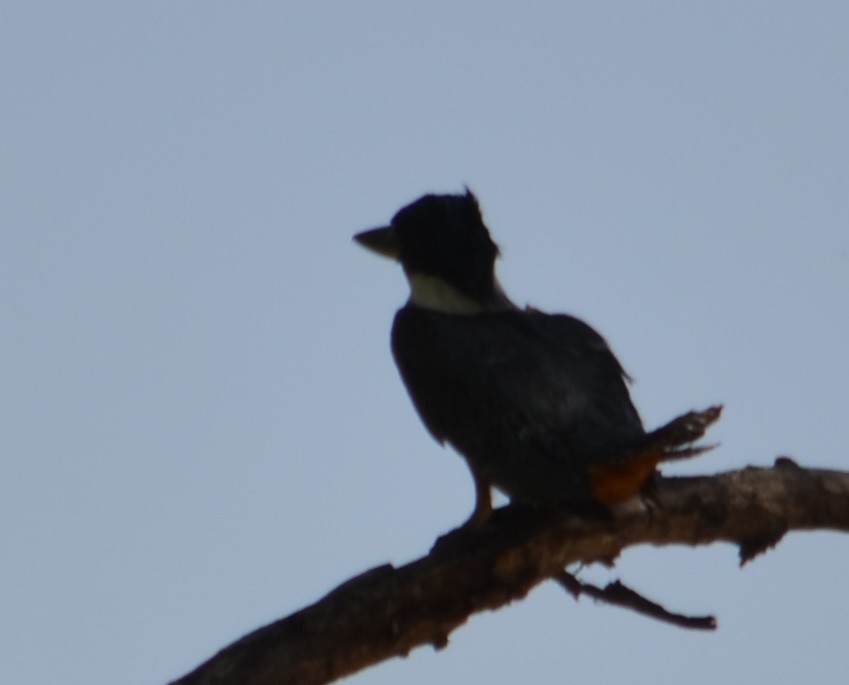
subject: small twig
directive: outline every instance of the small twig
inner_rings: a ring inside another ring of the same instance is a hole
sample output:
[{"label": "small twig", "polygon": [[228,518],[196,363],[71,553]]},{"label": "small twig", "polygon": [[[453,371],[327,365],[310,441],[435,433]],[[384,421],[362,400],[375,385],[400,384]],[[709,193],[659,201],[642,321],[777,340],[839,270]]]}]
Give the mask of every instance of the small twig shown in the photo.
[{"label": "small twig", "polygon": [[584,582],[564,570],[552,577],[577,600],[581,594],[585,594],[597,600],[610,604],[631,609],[638,613],[681,627],[689,629],[712,630],[716,629],[717,625],[716,619],[712,616],[687,616],[671,612],[660,605],[646,598],[623,584],[619,581],[615,581],[602,588]]}]

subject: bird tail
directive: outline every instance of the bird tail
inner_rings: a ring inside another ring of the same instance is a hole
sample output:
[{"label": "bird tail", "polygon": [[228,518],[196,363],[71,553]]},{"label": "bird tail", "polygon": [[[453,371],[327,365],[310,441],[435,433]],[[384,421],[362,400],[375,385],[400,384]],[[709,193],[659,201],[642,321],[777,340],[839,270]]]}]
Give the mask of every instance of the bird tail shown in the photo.
[{"label": "bird tail", "polygon": [[614,462],[594,465],[590,469],[590,476],[592,496],[599,503],[609,505],[623,501],[635,495],[647,484],[659,463],[694,457],[714,448],[715,445],[696,446],[692,444],[704,435],[708,427],[718,419],[723,408],[720,404],[701,411],[691,411],[648,433],[624,455]]},{"label": "bird tail", "polygon": [[691,411],[676,418],[664,425],[646,434],[641,443],[634,452],[634,456],[652,454],[658,457],[658,462],[674,461],[694,457],[715,448],[715,444],[694,447],[693,443],[703,437],[709,426],[718,420],[722,411],[722,405],[714,405],[704,410],[698,411]]}]

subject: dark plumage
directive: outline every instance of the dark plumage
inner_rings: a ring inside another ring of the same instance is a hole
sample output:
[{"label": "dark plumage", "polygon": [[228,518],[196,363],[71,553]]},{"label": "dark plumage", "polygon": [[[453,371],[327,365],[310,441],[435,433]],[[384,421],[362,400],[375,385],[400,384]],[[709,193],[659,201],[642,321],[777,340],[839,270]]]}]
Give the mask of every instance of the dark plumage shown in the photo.
[{"label": "dark plumage", "polygon": [[575,317],[517,308],[502,291],[493,272],[498,250],[485,226],[475,197],[469,191],[462,195],[427,195],[397,212],[389,226],[361,233],[354,237],[365,246],[400,261],[411,284],[411,300],[397,312],[392,329],[392,351],[406,387],[426,427],[439,442],[451,444],[467,460],[477,485],[477,504],[470,523],[480,525],[490,513],[489,485],[494,485],[518,501],[536,506],[592,502],[611,503],[631,496],[642,488],[660,460],[697,454],[701,448],[677,448],[701,436],[706,426],[718,416],[719,408],[685,415],[663,428],[647,434],[628,393],[623,369],[600,334]]}]

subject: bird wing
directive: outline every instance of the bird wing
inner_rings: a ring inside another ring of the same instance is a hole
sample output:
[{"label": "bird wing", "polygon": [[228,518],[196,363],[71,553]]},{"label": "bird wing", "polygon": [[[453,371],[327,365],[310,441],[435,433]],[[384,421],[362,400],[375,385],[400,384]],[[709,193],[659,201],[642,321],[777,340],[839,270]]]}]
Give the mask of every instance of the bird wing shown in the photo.
[{"label": "bird wing", "polygon": [[450,443],[493,483],[517,498],[535,501],[566,497],[573,500],[584,486],[588,465],[615,459],[645,434],[629,395],[623,370],[600,334],[579,320],[565,315],[549,315],[534,310],[494,312],[471,316],[453,316],[408,306],[399,311],[393,324],[392,347],[401,375],[423,422],[438,441]]}]

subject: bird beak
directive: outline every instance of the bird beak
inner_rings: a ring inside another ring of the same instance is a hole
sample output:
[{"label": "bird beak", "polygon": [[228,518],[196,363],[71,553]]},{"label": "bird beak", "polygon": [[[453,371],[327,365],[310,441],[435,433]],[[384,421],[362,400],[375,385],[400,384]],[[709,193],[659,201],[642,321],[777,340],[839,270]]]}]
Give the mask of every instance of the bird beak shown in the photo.
[{"label": "bird beak", "polygon": [[387,226],[368,230],[358,233],[353,236],[354,240],[365,247],[381,255],[397,260],[400,255],[400,248],[397,235],[393,226]]}]

